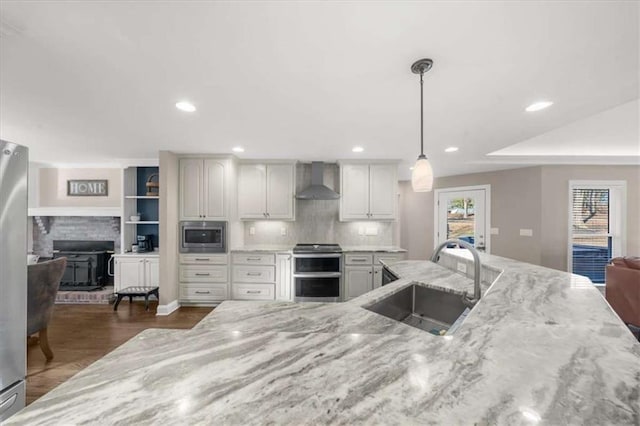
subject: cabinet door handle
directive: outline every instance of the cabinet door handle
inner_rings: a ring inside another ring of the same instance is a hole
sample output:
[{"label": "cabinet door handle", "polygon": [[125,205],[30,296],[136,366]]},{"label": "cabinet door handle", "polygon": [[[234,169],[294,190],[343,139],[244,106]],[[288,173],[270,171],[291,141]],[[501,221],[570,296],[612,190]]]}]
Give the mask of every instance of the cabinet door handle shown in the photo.
[{"label": "cabinet door handle", "polygon": [[367,260],[368,259],[360,258],[352,258],[351,261],[356,262],[366,262]]},{"label": "cabinet door handle", "polygon": [[259,261],[262,259],[259,257],[255,257],[251,258],[246,258],[247,261]]},{"label": "cabinet door handle", "polygon": [[246,293],[249,294],[259,294],[262,292],[259,290],[247,290]]},{"label": "cabinet door handle", "polygon": [[210,258],[195,258],[195,261],[210,261]]},{"label": "cabinet door handle", "polygon": [[372,271],[369,271],[369,274],[372,274]]},{"label": "cabinet door handle", "polygon": [[249,272],[245,275],[250,276],[261,276],[262,274],[263,273],[255,272]]},{"label": "cabinet door handle", "polygon": [[199,276],[210,276],[210,273],[197,273],[194,275]]},{"label": "cabinet door handle", "polygon": [[195,291],[196,294],[210,294],[210,291]]},{"label": "cabinet door handle", "polygon": [[380,271],[375,271],[375,274],[378,274],[379,272]]}]

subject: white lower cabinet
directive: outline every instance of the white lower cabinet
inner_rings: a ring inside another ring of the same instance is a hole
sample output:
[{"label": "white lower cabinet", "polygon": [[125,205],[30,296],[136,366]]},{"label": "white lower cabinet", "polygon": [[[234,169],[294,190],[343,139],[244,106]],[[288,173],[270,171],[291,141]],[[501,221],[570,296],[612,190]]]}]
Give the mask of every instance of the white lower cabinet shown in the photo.
[{"label": "white lower cabinet", "polygon": [[388,253],[346,253],[344,257],[345,261],[344,272],[344,286],[345,300],[350,300],[376,288],[382,287],[382,265],[379,261],[390,262],[404,260],[406,254],[402,253],[390,252]]},{"label": "white lower cabinet", "polygon": [[127,287],[150,287],[159,286],[159,258],[156,256],[142,257],[144,256],[120,255],[114,255],[114,291],[116,292]]},{"label": "white lower cabinet", "polygon": [[373,268],[370,266],[349,266],[345,267],[345,290],[346,300],[348,300],[359,296],[373,289]]},{"label": "white lower cabinet", "polygon": [[184,254],[180,256],[179,278],[180,284],[179,298],[181,303],[192,304],[215,304],[223,301],[229,299],[229,277],[228,256],[225,254]]},{"label": "white lower cabinet", "polygon": [[285,253],[277,254],[271,253],[237,252],[232,255],[233,262],[232,267],[232,298],[238,300],[279,300],[288,301],[292,300],[291,254]]},{"label": "white lower cabinet", "polygon": [[294,296],[292,272],[292,254],[278,254],[276,257],[276,299],[282,301],[293,301]]}]

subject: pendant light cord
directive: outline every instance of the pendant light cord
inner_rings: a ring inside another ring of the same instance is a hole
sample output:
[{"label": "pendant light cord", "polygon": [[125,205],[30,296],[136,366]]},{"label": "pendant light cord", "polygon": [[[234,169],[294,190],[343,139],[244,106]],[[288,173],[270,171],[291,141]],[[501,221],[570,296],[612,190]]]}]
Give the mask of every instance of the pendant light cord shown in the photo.
[{"label": "pendant light cord", "polygon": [[424,98],[423,100],[424,94],[424,82],[421,78],[424,76],[424,72],[421,72],[420,75],[420,158],[424,157]]},{"label": "pendant light cord", "polygon": [[419,157],[420,158],[426,158],[424,154],[424,136],[423,138],[424,130],[424,115],[423,110],[424,106],[423,97],[423,78],[424,72],[423,70],[420,74],[420,101],[421,105],[420,112],[420,126],[421,136],[420,134],[421,140],[421,153]]}]

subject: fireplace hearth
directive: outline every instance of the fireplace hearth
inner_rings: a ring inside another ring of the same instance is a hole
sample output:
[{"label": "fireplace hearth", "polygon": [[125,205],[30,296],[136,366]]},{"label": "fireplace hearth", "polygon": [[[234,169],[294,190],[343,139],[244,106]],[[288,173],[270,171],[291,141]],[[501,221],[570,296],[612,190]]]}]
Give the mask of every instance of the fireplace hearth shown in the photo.
[{"label": "fireplace hearth", "polygon": [[53,240],[53,258],[67,257],[67,266],[61,281],[59,289],[63,291],[67,290],[78,291],[89,291],[98,290],[109,284],[111,280],[108,273],[108,266],[109,260],[114,252],[114,241],[60,240]]}]

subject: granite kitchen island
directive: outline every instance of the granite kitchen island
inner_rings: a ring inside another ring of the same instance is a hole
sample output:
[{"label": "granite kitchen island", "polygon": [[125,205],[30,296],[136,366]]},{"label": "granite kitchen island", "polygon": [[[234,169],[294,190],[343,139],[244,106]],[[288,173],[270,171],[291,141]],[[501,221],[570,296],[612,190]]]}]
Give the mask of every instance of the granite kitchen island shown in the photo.
[{"label": "granite kitchen island", "polygon": [[431,262],[405,261],[387,265],[401,279],[345,303],[224,302],[191,330],[146,330],[27,407],[7,423],[12,424],[330,424],[636,424],[640,421],[640,346],[588,279],[495,256],[480,255],[484,266],[483,298],[453,335],[441,338],[374,313],[363,308],[416,282],[456,293],[473,289],[472,280]]}]

